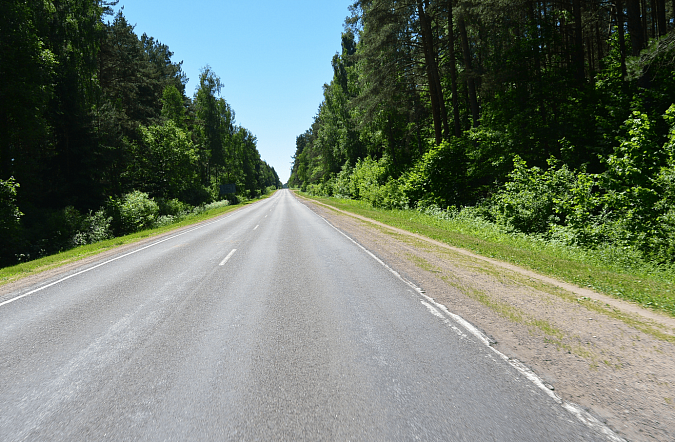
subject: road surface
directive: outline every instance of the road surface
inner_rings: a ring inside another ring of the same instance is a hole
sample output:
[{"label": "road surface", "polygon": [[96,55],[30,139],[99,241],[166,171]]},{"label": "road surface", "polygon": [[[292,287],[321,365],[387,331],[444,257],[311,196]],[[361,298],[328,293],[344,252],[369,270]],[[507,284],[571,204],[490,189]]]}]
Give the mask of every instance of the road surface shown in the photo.
[{"label": "road surface", "polygon": [[94,263],[48,281],[0,297],[0,441],[39,441],[146,440],[150,441],[291,440],[606,441],[607,437],[578,419],[519,371],[379,261],[284,190],[269,198],[212,221]]}]

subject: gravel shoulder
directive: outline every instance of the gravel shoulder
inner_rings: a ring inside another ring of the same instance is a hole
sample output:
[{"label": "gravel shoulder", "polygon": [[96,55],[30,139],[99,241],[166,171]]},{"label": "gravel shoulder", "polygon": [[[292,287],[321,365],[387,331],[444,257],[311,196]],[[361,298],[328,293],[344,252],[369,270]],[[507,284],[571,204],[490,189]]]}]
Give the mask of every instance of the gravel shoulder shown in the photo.
[{"label": "gravel shoulder", "polygon": [[578,404],[589,411],[624,438],[631,441],[675,441],[675,319],[619,300],[511,265],[457,248],[307,199],[301,199],[305,204],[376,255],[397,271],[423,288],[427,294],[481,329],[495,340],[494,347],[509,357],[520,360],[547,382],[564,400]]}]

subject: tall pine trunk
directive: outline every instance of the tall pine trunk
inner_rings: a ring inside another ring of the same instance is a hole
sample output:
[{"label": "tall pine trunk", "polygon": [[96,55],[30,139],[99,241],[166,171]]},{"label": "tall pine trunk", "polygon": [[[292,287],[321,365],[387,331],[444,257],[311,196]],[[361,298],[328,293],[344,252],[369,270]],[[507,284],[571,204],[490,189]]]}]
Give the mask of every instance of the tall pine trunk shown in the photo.
[{"label": "tall pine trunk", "polygon": [[631,56],[638,56],[643,47],[643,43],[644,39],[642,23],[640,12],[640,0],[627,0],[627,14],[628,30],[631,42]]},{"label": "tall pine trunk", "polygon": [[659,36],[663,36],[667,33],[666,16],[666,5],[665,0],[656,0],[657,11],[658,33]]},{"label": "tall pine trunk", "polygon": [[465,22],[463,17],[461,14],[458,19],[458,25],[460,33],[461,43],[467,79],[467,87],[469,98],[469,102],[472,115],[473,127],[477,127],[479,123],[479,110],[476,90],[475,81],[473,77],[471,56]]},{"label": "tall pine trunk", "polygon": [[625,79],[627,75],[626,62],[625,28],[624,26],[625,20],[623,5],[623,0],[616,0],[616,17],[618,36],[620,55],[621,68],[622,78]]},{"label": "tall pine trunk", "polygon": [[447,137],[449,133],[449,128],[447,120],[447,114],[445,106],[439,72],[434,47],[434,38],[430,22],[426,14],[426,10],[428,10],[428,1],[417,0],[418,12],[421,26],[422,42],[424,50],[426,68],[427,72],[434,124],[435,138],[437,144],[441,143],[444,133]]},{"label": "tall pine trunk", "polygon": [[456,137],[461,137],[461,127],[458,96],[457,77],[457,70],[455,52],[455,42],[453,16],[453,0],[448,0],[448,48],[450,68],[451,88],[453,112],[454,132]]},{"label": "tall pine trunk", "polygon": [[575,79],[580,83],[584,81],[585,77],[584,57],[583,40],[582,29],[581,0],[573,0],[572,4],[575,30],[574,31],[574,44],[572,53]]}]

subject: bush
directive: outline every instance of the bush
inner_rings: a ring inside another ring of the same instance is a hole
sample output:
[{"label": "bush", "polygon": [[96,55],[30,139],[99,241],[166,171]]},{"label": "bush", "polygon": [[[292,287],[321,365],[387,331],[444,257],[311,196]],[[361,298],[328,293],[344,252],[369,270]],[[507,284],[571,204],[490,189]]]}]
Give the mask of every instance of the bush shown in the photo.
[{"label": "bush", "polygon": [[440,207],[446,207],[459,204],[465,201],[466,178],[463,140],[456,140],[451,143],[444,141],[439,145],[433,147],[402,176],[401,190],[411,205],[436,205]]},{"label": "bush", "polygon": [[20,218],[22,214],[19,210],[16,201],[17,189],[19,188],[19,184],[11,177],[7,180],[0,180],[0,236],[6,235],[11,231],[18,228]]},{"label": "bush", "polygon": [[203,186],[193,186],[183,191],[180,196],[180,200],[185,202],[192,206],[197,206],[209,203],[213,201],[213,197],[211,191]]},{"label": "bush", "polygon": [[347,161],[342,167],[341,171],[335,176],[334,181],[333,190],[336,197],[347,199],[356,198],[357,192],[352,179],[353,169]]},{"label": "bush", "polygon": [[576,176],[564,165],[556,170],[555,166],[556,162],[553,158],[549,160],[549,169],[544,171],[537,167],[528,168],[524,160],[517,156],[514,160],[514,169],[509,175],[509,180],[491,199],[489,205],[489,211],[495,222],[525,233],[546,233],[552,225],[564,225],[566,215],[563,205],[572,200],[572,189],[576,183]]},{"label": "bush", "polygon": [[387,175],[387,171],[389,164],[389,160],[386,156],[379,160],[375,160],[370,157],[359,159],[353,168],[346,163],[340,172],[324,182],[315,184],[302,184],[306,191],[312,195],[352,199],[360,199],[369,203],[374,207],[393,209],[398,208],[408,208],[407,199],[401,190],[400,182]]},{"label": "bush", "polygon": [[112,238],[113,234],[111,229],[112,217],[106,216],[105,209],[101,209],[95,212],[89,212],[89,214],[81,220],[79,228],[77,232],[72,238],[72,242],[74,246],[90,244]]},{"label": "bush", "polygon": [[170,216],[180,218],[191,212],[194,208],[190,205],[177,199],[171,199],[167,200],[163,199],[159,199],[157,203],[159,207],[159,212],[160,216]]},{"label": "bush", "polygon": [[120,235],[136,232],[153,226],[159,214],[159,205],[149,197],[147,193],[137,191],[133,191],[118,199],[111,198],[107,210],[109,214],[113,219],[114,230]]},{"label": "bush", "polygon": [[386,169],[384,165],[369,156],[363,159],[359,159],[356,164],[351,175],[351,179],[352,183],[350,187],[353,189],[353,197],[357,199],[361,199],[370,203],[374,206],[378,206],[380,196],[379,187],[383,184],[386,177]]},{"label": "bush", "polygon": [[221,201],[216,201],[212,203],[208,204],[204,206],[204,210],[210,210],[218,208],[225,207],[230,205],[230,202],[227,200],[219,200]]},{"label": "bush", "polygon": [[156,220],[154,224],[155,227],[160,227],[173,224],[174,223],[180,221],[180,218],[172,215],[160,215]]},{"label": "bush", "polygon": [[20,219],[22,214],[17,205],[16,198],[19,185],[12,177],[7,180],[0,180],[0,265],[8,265],[13,263],[13,258],[21,241],[19,237],[20,229]]}]

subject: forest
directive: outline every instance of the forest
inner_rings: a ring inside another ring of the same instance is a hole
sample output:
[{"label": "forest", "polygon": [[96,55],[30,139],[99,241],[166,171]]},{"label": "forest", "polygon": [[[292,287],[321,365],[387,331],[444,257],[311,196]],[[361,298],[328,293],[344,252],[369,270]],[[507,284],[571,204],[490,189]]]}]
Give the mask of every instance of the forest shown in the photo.
[{"label": "forest", "polygon": [[[0,267],[38,258],[59,251],[167,223],[206,206],[258,197],[281,185],[276,171],[262,160],[256,146],[256,137],[247,129],[236,124],[234,111],[221,95],[222,82],[208,65],[202,69],[195,93],[188,97],[186,76],[166,45],[145,34],[138,36],[121,11],[113,13],[118,1],[84,0],[4,0],[0,17]],[[220,184],[236,184],[236,195],[219,195]]]},{"label": "forest", "polygon": [[675,1],[657,0],[358,0],[351,6],[341,38],[343,49],[332,58],[333,78],[323,89],[324,98],[310,128],[298,136],[289,185],[312,194],[364,200],[376,207],[391,209],[417,209],[448,218],[461,217],[480,219],[506,231],[585,249],[612,247],[656,264],[673,266],[675,257]]}]

